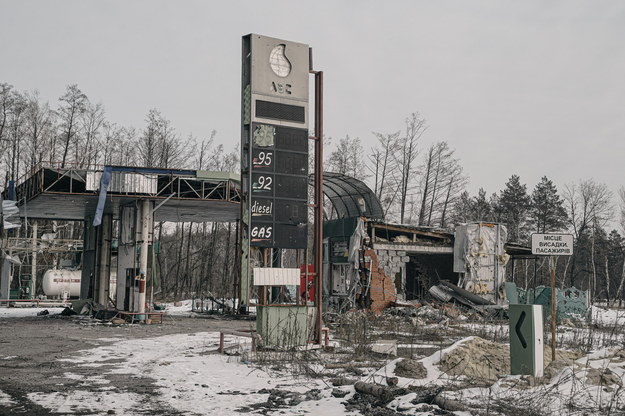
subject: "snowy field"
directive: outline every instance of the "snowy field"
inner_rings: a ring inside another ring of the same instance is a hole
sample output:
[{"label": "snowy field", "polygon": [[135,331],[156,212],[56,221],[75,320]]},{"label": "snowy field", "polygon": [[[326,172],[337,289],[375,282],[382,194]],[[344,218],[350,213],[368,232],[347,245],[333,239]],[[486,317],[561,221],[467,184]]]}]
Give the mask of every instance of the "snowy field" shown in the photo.
[{"label": "snowy field", "polygon": [[[229,415],[254,414],[277,415],[362,415],[362,411],[346,405],[359,397],[353,383],[336,387],[329,381],[332,376],[326,369],[325,376],[311,377],[295,371],[292,364],[277,365],[262,363],[263,356],[251,352],[250,338],[226,336],[226,349],[230,355],[218,355],[219,332],[197,332],[128,340],[121,337],[107,339],[108,344],[82,350],[70,357],[58,358],[58,366],[63,369],[62,377],[74,386],[68,391],[60,382],[56,392],[31,391],[27,398],[53,414],[102,415],[112,414],[127,415],[169,414],[192,415]],[[621,331],[613,334],[619,345],[595,348],[589,352],[560,359],[547,368],[545,377],[512,376],[501,373],[507,364],[507,346],[472,336],[465,337],[447,347],[416,361],[424,371],[422,375],[413,377],[396,376],[396,368],[404,359],[390,357],[380,367],[363,371],[357,381],[387,385],[389,378],[396,378],[395,396],[384,407],[384,413],[363,413],[391,415],[465,415],[480,414],[499,415],[518,414],[519,408],[525,409],[527,415],[616,415],[625,413],[625,396],[622,391],[625,378],[625,354]],[[615,328],[623,324],[624,313],[592,307],[593,324],[587,328],[563,328],[559,337],[573,336],[582,338],[590,334],[594,327]],[[119,390],[113,381],[119,378],[153,379],[157,393],[148,396]],[[0,319],[33,316],[43,308],[0,308]],[[504,325],[466,324],[466,327],[482,334],[494,333],[498,336],[507,330]],[[8,393],[0,390],[0,405],[10,410],[17,401]],[[190,314],[190,301],[167,310],[176,314]],[[423,393],[433,391],[438,392],[437,404],[423,403]],[[323,374],[323,358],[310,365],[319,374]],[[4,356],[0,349],[0,360],[7,362],[18,360],[18,356]],[[490,365],[479,358],[480,353],[489,355]]]}]

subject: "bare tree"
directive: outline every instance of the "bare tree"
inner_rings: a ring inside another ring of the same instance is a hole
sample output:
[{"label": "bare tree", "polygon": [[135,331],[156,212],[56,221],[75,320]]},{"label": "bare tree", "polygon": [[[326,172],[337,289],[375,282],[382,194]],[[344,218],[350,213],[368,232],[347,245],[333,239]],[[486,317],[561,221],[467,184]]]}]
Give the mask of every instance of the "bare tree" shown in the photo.
[{"label": "bare tree", "polygon": [[196,155],[194,166],[200,170],[210,170],[210,154],[212,150],[216,133],[213,129],[208,139],[204,139],[200,142],[198,151]]},{"label": "bare tree", "polygon": [[72,84],[67,86],[65,94],[59,98],[60,103],[58,112],[60,124],[60,132],[62,140],[62,154],[61,167],[65,167],[70,147],[78,134],[80,117],[85,113],[89,101],[86,95],[80,90],[76,84]]},{"label": "bare tree", "polygon": [[5,132],[8,126],[9,117],[13,109],[15,99],[12,85],[5,83],[0,83],[0,150],[2,150],[5,146],[3,142],[5,138]]},{"label": "bare tree", "polygon": [[406,209],[412,182],[415,176],[414,174],[416,169],[415,164],[418,153],[418,142],[421,137],[427,128],[425,120],[419,113],[415,112],[410,115],[406,120],[406,126],[405,135],[402,139],[399,148],[398,154],[395,161],[399,167],[399,176],[398,181],[400,209],[400,222],[404,223],[406,213]]},{"label": "bare tree", "polygon": [[374,188],[374,192],[381,204],[384,210],[385,216],[387,215],[397,196],[398,192],[398,188],[389,186],[389,184],[393,183],[392,179],[397,173],[398,167],[394,156],[399,146],[398,140],[400,133],[399,131],[391,134],[372,133],[376,136],[378,142],[377,146],[373,147],[369,158],[370,164],[369,171],[373,174]]},{"label": "bare tree", "polygon": [[576,238],[577,238],[590,227],[595,224],[603,228],[611,218],[613,213],[612,198],[612,194],[605,184],[600,184],[591,179],[581,181],[577,184],[565,185],[563,196],[569,216],[569,222]]},{"label": "bare tree", "polygon": [[129,166],[139,166],[140,159],[137,156],[138,141],[137,132],[134,127],[121,128],[118,142],[121,147],[121,151],[114,156],[118,160],[117,164]]},{"label": "bare tree", "polygon": [[[612,194],[605,184],[600,184],[591,179],[581,181],[577,184],[572,184],[565,186],[563,198],[569,215],[569,222],[574,234],[575,238],[578,242],[586,234],[590,234],[591,242],[591,261],[593,282],[596,282],[596,267],[594,257],[594,251],[595,231],[599,228],[603,228],[612,217],[613,212],[612,199]],[[572,286],[575,282],[575,259],[578,250],[574,250],[571,269],[570,280]]]},{"label": "bare tree", "polygon": [[335,150],[331,152],[329,158],[325,164],[328,170],[360,179],[366,178],[367,174],[365,164],[363,158],[364,151],[361,142],[359,138],[352,138],[347,134],[342,140],[341,138]]},{"label": "bare tree", "polygon": [[[619,222],[620,222],[621,231],[625,234],[625,187],[621,186],[618,191]],[[622,265],[620,280],[616,295],[619,299],[619,307],[622,300],[623,289],[625,284],[625,259]]]},{"label": "bare tree", "polygon": [[466,184],[466,179],[462,174],[462,169],[454,155],[454,150],[450,149],[447,142],[443,141],[432,144],[425,155],[423,164],[421,168],[422,176],[418,225],[433,226],[438,224],[443,228],[446,224],[446,219],[448,207],[458,196]]},{"label": "bare tree", "polygon": [[122,146],[125,130],[123,127],[119,126],[115,123],[111,123],[104,120],[102,127],[102,132],[101,149],[98,153],[98,158],[96,162],[105,165],[120,164],[119,159],[122,152]]},{"label": "bare tree", "polygon": [[170,122],[156,109],[151,109],[146,118],[146,126],[138,140],[138,149],[142,166],[166,168],[173,166],[182,167],[186,167],[192,158],[194,148],[193,137],[191,136],[184,140],[176,133]]},{"label": "bare tree", "polygon": [[446,228],[450,225],[448,222],[448,214],[450,210],[456,203],[458,201],[468,182],[468,177],[463,173],[463,169],[458,160],[456,160],[448,166],[447,178],[443,184],[444,188],[443,189],[445,196],[442,203],[439,226],[442,228]]},{"label": "bare tree", "polygon": [[26,141],[25,145],[27,152],[24,156],[27,165],[27,169],[32,169],[50,156],[50,150],[54,143],[53,119],[54,115],[47,102],[45,103],[40,102],[38,90],[26,94],[25,123],[25,135]]},{"label": "bare tree", "polygon": [[619,200],[618,204],[619,210],[619,219],[620,227],[624,234],[625,232],[625,187],[621,186],[618,191]]},{"label": "bare tree", "polygon": [[102,147],[100,141],[101,136],[105,121],[105,113],[103,105],[100,103],[94,105],[88,102],[85,111],[81,120],[83,136],[81,141],[75,141],[75,146],[76,154],[74,158],[79,167],[83,167],[90,168],[92,164],[97,164]]},{"label": "bare tree", "polygon": [[0,151],[3,156],[5,171],[5,187],[9,180],[15,180],[19,177],[21,164],[20,152],[23,138],[25,134],[25,116],[27,104],[25,97],[17,91],[13,90],[11,85],[7,84],[0,84]]}]

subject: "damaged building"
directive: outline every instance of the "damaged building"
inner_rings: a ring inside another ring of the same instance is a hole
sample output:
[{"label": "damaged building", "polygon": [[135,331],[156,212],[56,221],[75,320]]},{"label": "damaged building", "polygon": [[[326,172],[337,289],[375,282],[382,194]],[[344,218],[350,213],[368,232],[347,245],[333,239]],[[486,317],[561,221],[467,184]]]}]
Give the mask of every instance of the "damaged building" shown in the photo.
[{"label": "damaged building", "polygon": [[391,305],[435,300],[445,302],[454,300],[467,305],[504,305],[506,301],[504,286],[506,278],[506,266],[512,256],[528,253],[526,248],[517,246],[506,246],[507,232],[505,225],[479,222],[458,225],[453,233],[431,228],[385,223],[381,205],[371,190],[359,180],[337,174],[326,174],[324,192],[332,204],[332,219],[324,222],[325,271],[324,290],[329,308],[339,311],[355,308],[366,308],[378,313]]}]

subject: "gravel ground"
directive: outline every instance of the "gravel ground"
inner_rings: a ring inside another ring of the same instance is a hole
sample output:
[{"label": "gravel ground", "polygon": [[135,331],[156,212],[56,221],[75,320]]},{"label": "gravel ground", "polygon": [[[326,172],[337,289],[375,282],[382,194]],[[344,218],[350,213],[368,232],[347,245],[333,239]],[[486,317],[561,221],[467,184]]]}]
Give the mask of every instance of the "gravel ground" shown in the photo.
[{"label": "gravel ground", "polygon": [[[0,414],[50,415],[54,414],[30,401],[26,394],[37,391],[46,393],[71,390],[82,382],[82,380],[64,378],[64,373],[70,372],[86,378],[94,375],[94,369],[74,367],[72,363],[58,360],[71,357],[78,351],[88,349],[126,339],[148,338],[172,334],[185,334],[226,329],[248,329],[256,324],[253,321],[224,319],[210,319],[206,317],[176,316],[166,316],[162,324],[143,325],[139,324],[112,325],[81,316],[65,317],[54,314],[58,311],[52,308],[50,315],[26,317],[14,318],[0,318],[0,391],[10,396],[13,403],[7,403],[0,400]],[[152,379],[120,376],[112,381],[120,391],[139,394],[149,400],[149,396],[157,393]],[[151,409],[150,414],[174,415],[179,414],[173,409]]]}]

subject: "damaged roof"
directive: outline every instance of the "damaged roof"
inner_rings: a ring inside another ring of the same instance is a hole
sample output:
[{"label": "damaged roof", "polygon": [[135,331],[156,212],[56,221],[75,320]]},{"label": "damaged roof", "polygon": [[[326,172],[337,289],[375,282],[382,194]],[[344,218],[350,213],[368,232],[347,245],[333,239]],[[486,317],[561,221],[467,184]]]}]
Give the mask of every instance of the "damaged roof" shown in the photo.
[{"label": "damaged roof", "polygon": [[[364,216],[370,219],[383,219],[384,212],[378,199],[372,190],[363,182],[355,178],[340,173],[332,172],[323,172],[323,191],[327,198],[331,201],[336,213],[336,218],[347,218]],[[310,175],[309,180],[312,185],[314,182],[314,175]]]}]

